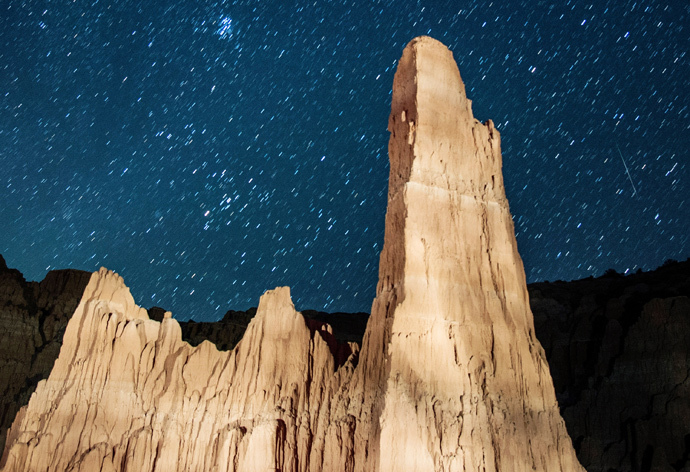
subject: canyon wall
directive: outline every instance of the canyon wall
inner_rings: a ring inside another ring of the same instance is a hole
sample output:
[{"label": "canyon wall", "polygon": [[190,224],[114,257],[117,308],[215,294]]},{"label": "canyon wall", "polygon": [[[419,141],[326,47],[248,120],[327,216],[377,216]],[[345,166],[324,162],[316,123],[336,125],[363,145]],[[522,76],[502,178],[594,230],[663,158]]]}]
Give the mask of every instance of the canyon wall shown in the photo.
[{"label": "canyon wall", "polygon": [[581,463],[591,472],[630,471],[690,471],[690,352],[687,341],[690,336],[690,260],[683,262],[670,261],[654,271],[623,276],[612,271],[601,277],[569,282],[536,283],[529,287],[537,334],[547,353],[561,410]]}]

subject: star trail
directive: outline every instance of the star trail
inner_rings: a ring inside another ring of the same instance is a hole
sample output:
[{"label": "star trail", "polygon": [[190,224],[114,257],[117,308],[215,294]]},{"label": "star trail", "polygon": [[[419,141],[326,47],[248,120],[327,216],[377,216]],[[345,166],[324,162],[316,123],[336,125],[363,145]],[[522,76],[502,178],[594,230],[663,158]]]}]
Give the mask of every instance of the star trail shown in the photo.
[{"label": "star trail", "polygon": [[0,73],[0,253],[31,280],[41,280],[49,269],[74,268],[92,271],[104,266],[121,274],[141,306],[163,305],[181,319],[215,320],[227,310],[255,306],[262,292],[282,284],[291,286],[296,308],[335,311],[368,311],[375,293],[379,253],[382,248],[388,174],[387,127],[393,72],[404,47],[415,35],[431,35],[452,49],[478,120],[492,119],[501,133],[506,187],[528,282],[598,276],[611,267],[621,273],[656,268],[666,260],[690,257],[690,221],[688,167],[690,140],[689,5],[677,1],[553,2],[238,1],[234,2],[10,1],[1,6]]}]

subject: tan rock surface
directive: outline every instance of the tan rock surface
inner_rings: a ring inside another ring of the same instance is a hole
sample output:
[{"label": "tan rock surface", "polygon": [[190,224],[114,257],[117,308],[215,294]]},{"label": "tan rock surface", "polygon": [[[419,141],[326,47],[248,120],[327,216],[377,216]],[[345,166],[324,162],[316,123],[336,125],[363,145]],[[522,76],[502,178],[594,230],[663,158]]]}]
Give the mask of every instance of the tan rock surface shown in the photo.
[{"label": "tan rock surface", "polygon": [[424,37],[413,40],[404,50],[394,81],[389,144],[391,168],[385,242],[380,262],[379,282],[358,365],[354,354],[336,363],[333,353],[342,359],[342,347],[335,344],[327,324],[307,323],[292,305],[287,287],[266,293],[242,340],[233,351],[220,352],[207,341],[194,348],[180,339],[180,327],[173,318],[153,321],[135,303],[120,277],[104,269],[94,274],[66,331],[62,351],[48,380],[41,383],[12,426],[3,458],[4,470],[233,471],[279,470],[284,471],[580,471],[579,465],[557,407],[551,379],[541,346],[535,339],[524,274],[503,189],[499,135],[491,122],[483,125],[474,119],[453,55],[440,42]]},{"label": "tan rock surface", "polygon": [[360,418],[355,443],[355,469],[364,471],[423,470],[464,471],[581,470],[559,413],[544,353],[535,337],[522,263],[517,249],[512,222],[503,186],[499,135],[491,121],[482,124],[475,120],[452,53],[436,40],[424,37],[413,40],[404,51],[394,79],[389,150],[391,160],[385,245],[381,254],[379,284],[353,385],[350,413]]},{"label": "tan rock surface", "polygon": [[[22,409],[9,435],[3,470],[93,471],[104,470],[210,471],[215,470],[320,470],[321,451],[313,446],[328,422],[329,403],[340,383],[329,348],[319,333],[310,331],[301,315],[294,311],[287,287],[268,292],[262,297],[258,312],[236,350],[221,353],[208,341],[194,347],[181,341],[180,325],[171,317],[159,322],[149,320],[145,310],[136,306],[121,277],[104,269],[94,274],[66,330],[61,353],[48,380],[41,382],[26,408]],[[352,371],[349,363],[338,372]],[[311,455],[319,467],[310,467]]]}]

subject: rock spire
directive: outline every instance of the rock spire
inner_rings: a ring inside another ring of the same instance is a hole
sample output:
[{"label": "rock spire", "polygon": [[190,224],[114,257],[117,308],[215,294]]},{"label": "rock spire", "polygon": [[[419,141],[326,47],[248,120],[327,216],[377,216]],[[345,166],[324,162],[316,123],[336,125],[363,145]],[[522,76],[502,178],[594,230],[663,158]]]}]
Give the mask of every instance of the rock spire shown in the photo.
[{"label": "rock spire", "polygon": [[449,49],[430,37],[416,38],[405,48],[395,76],[389,128],[390,173],[385,242],[380,261],[377,294],[363,343],[360,364],[353,380],[356,393],[352,400],[363,399],[360,414],[363,444],[355,448],[356,470],[515,471],[530,470],[555,471],[581,471],[559,412],[545,355],[535,336],[522,262],[519,256],[503,184],[499,133],[491,121],[483,124],[474,119],[457,66]]}]

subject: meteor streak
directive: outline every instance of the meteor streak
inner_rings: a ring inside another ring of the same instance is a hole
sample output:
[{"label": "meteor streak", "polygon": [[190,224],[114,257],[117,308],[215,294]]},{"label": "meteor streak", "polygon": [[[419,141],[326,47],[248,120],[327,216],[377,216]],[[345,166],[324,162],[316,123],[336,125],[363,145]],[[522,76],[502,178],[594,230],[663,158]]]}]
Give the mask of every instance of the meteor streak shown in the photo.
[{"label": "meteor streak", "polygon": [[636,196],[636,189],[627,165],[625,161],[621,151],[617,143],[616,142],[616,147],[623,163],[628,177],[631,184],[633,188],[633,192],[632,196]]}]

